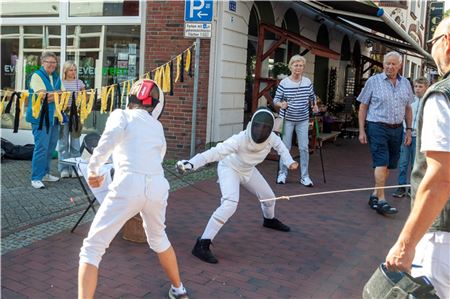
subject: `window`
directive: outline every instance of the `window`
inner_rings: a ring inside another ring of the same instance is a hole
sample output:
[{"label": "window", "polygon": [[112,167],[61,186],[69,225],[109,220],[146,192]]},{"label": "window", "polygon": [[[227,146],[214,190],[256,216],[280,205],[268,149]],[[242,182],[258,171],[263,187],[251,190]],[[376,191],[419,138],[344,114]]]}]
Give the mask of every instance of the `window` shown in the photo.
[{"label": "window", "polygon": [[79,0],[75,1],[71,0],[69,4],[69,15],[72,17],[102,16],[139,16],[139,0],[127,0],[111,1],[99,0],[95,1],[89,0]]},{"label": "window", "polygon": [[0,3],[0,16],[3,18],[31,17],[59,17],[59,0],[32,1],[1,0]]}]

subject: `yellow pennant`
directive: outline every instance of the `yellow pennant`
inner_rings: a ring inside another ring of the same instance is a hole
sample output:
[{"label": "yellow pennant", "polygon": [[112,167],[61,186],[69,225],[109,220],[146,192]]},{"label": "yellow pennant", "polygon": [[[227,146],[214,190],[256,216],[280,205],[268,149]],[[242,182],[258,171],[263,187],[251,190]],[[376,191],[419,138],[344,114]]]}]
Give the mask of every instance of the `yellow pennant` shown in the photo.
[{"label": "yellow pennant", "polygon": [[185,66],[184,67],[185,72],[188,72],[190,67],[191,57],[191,52],[190,47],[186,52]]},{"label": "yellow pennant", "polygon": [[171,86],[170,77],[170,65],[168,62],[165,67],[164,73],[163,84],[162,88],[163,92],[170,92],[170,84]]},{"label": "yellow pennant", "polygon": [[178,81],[180,77],[180,71],[182,55],[181,54],[176,57],[176,75],[174,81],[175,83],[178,82]]}]

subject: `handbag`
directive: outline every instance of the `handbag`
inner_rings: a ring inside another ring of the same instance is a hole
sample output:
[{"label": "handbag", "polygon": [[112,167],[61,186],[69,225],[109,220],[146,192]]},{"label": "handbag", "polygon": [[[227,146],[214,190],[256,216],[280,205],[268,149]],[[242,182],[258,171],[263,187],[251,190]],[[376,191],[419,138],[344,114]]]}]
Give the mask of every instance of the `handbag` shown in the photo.
[{"label": "handbag", "polygon": [[275,117],[274,124],[274,128],[273,130],[275,133],[282,134],[283,129],[284,119],[280,117]]}]

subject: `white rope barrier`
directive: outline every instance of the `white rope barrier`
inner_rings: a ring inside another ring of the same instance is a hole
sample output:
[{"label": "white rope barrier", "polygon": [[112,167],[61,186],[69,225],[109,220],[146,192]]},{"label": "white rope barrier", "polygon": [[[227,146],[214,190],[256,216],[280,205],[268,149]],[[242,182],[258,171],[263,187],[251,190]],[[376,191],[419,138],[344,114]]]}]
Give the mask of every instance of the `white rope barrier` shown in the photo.
[{"label": "white rope barrier", "polygon": [[289,200],[293,198],[312,196],[331,194],[340,193],[351,192],[364,191],[373,190],[384,189],[388,189],[404,187],[409,187],[412,185],[406,184],[404,185],[398,185],[379,187],[355,188],[357,189],[348,189],[329,191],[311,193],[301,194],[286,196],[281,196],[273,198],[260,200],[261,203],[269,201],[278,200]]}]

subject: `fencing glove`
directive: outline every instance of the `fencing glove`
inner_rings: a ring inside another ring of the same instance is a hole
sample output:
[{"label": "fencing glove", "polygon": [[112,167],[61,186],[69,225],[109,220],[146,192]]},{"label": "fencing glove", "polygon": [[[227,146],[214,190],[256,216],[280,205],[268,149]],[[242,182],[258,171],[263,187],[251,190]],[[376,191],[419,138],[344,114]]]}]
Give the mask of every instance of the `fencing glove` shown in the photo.
[{"label": "fencing glove", "polygon": [[187,160],[181,160],[177,162],[175,166],[178,173],[183,175],[184,174],[188,171],[192,171],[194,167],[192,163]]}]

